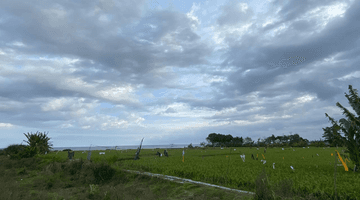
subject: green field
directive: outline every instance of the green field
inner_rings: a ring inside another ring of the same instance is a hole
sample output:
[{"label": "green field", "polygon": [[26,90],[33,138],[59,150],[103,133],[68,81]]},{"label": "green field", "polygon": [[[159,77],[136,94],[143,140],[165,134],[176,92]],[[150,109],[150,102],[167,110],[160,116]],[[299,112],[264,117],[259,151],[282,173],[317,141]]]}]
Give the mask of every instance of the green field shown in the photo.
[{"label": "green field", "polygon": [[[264,168],[268,176],[269,184],[273,185],[283,180],[289,179],[293,181],[293,187],[295,191],[301,191],[306,193],[324,194],[334,194],[334,167],[335,157],[330,155],[337,150],[341,153],[343,149],[339,148],[315,148],[317,147],[303,148],[268,148],[266,153],[264,153],[264,148],[236,148],[211,148],[185,149],[185,162],[182,162],[182,153],[183,149],[168,149],[169,157],[160,157],[155,155],[158,150],[161,154],[165,149],[158,149],[152,150],[146,149],[142,149],[140,155],[140,160],[133,160],[136,150],[122,150],[92,151],[91,161],[97,162],[104,159],[121,166],[121,168],[175,176],[237,189],[255,192],[255,180]],[[347,196],[353,199],[360,197],[360,174],[345,170],[343,166],[337,166],[336,179],[336,183],[337,193],[344,197]],[[86,159],[88,153],[76,152],[75,159],[81,158]],[[56,156],[64,160],[67,160],[67,152],[59,152]],[[258,155],[258,160],[251,159],[251,154]],[[346,161],[349,168],[353,169],[354,165],[350,162]],[[50,158],[56,153],[52,153],[44,156]],[[239,156],[245,154],[245,163]],[[99,152],[106,152],[106,155],[99,155]],[[266,160],[265,164],[260,160]],[[275,169],[273,169],[273,163],[275,163]],[[341,164],[338,160],[336,164]],[[292,166],[294,170],[289,167]]]}]

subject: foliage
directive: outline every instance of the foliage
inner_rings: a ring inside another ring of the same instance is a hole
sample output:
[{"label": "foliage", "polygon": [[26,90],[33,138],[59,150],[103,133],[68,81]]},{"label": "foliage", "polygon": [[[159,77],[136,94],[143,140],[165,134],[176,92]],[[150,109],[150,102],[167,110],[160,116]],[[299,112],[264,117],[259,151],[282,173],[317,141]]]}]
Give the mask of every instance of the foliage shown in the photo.
[{"label": "foliage", "polygon": [[40,132],[39,134],[38,132],[34,134],[29,134],[28,132],[27,136],[25,133],[23,134],[27,137],[28,141],[23,140],[26,142],[27,142],[30,147],[31,151],[35,151],[37,155],[38,154],[45,154],[45,152],[50,152],[50,146],[52,146],[53,145],[49,145],[48,142],[51,139],[44,134]]},{"label": "foliage", "polygon": [[325,142],[320,140],[320,141],[315,140],[314,142],[313,140],[309,146],[316,147],[325,147],[326,146]]},{"label": "foliage", "polygon": [[330,146],[333,147],[339,146],[343,146],[342,140],[341,139],[341,135],[333,128],[335,127],[327,127],[324,129],[323,127],[324,133],[322,137],[325,138],[325,141],[330,143]]},{"label": "foliage", "polygon": [[73,151],[70,149],[63,149],[65,150],[61,150],[64,151]]},{"label": "foliage", "polygon": [[101,163],[100,165],[96,166],[93,170],[94,177],[95,177],[98,182],[105,182],[111,180],[114,175],[115,175],[116,171],[116,170],[112,168],[109,164]]},{"label": "foliage", "polygon": [[35,156],[36,154],[36,152],[28,146],[20,144],[13,144],[15,145],[11,145],[4,149],[4,154],[9,156],[11,160],[12,159],[16,159],[19,160],[23,158],[30,158]]},{"label": "foliage", "polygon": [[[127,169],[142,170],[154,173],[158,173],[190,179],[242,190],[256,192],[256,187],[255,180],[264,167],[268,175],[268,183],[272,188],[276,186],[283,187],[290,186],[289,183],[282,183],[284,178],[293,180],[294,185],[293,192],[297,194],[303,193],[306,194],[315,193],[319,199],[329,199],[327,196],[333,194],[334,185],[328,183],[333,183],[334,177],[334,156],[330,155],[335,153],[335,148],[319,148],[315,147],[305,148],[273,148],[267,149],[266,155],[262,149],[240,147],[235,150],[231,148],[231,153],[227,150],[218,148],[214,149],[210,148],[205,151],[201,149],[189,151],[185,153],[185,162],[182,162],[182,149],[169,150],[172,156],[159,158],[154,156],[155,153],[151,150],[144,151],[143,154],[144,159],[136,163],[131,160],[123,159],[122,166]],[[358,173],[353,172],[354,163],[350,159],[346,160],[345,153],[341,156],[349,168],[349,171],[345,171],[343,166],[337,166],[337,181],[337,190],[341,191],[341,195],[352,197],[360,196],[360,192],[356,188],[360,187],[358,180]],[[274,192],[287,197],[287,188]],[[124,157],[131,156],[135,152],[129,150],[127,154],[119,154]],[[246,158],[244,163],[240,156],[244,154]],[[256,160],[251,159],[252,154],[260,159]],[[263,157],[263,153],[267,162],[263,165]],[[289,167],[294,166],[295,172]],[[273,169],[273,163],[275,163],[275,169]],[[342,152],[339,147],[338,151]]]},{"label": "foliage", "polygon": [[229,134],[227,135],[212,133],[211,134],[210,133],[206,139],[208,142],[212,144],[212,146],[224,146],[222,145],[229,146],[241,146],[243,140],[241,139],[243,138],[237,138],[239,137],[233,138],[233,136]]},{"label": "foliage", "polygon": [[20,159],[21,157],[22,151],[23,153],[26,148],[26,145],[16,144],[12,145],[10,145],[6,148],[4,150],[5,155],[11,158],[12,159]]},{"label": "foliage", "polygon": [[192,144],[192,143],[188,145],[188,148],[194,148]]},{"label": "foliage", "polygon": [[259,175],[255,182],[256,186],[256,192],[255,197],[254,199],[258,200],[262,200],[273,199],[270,188],[268,178],[266,174],[265,169],[263,169],[262,173]]},{"label": "foliage", "polygon": [[[333,125],[331,128],[328,127],[322,130],[327,130],[326,134],[331,135],[331,131],[332,129],[333,136],[329,138],[336,138],[336,141],[340,140],[342,145],[343,143],[347,147],[347,151],[349,152],[351,160],[355,163],[358,171],[360,164],[360,117],[355,117],[355,115],[350,112],[345,108],[337,101],[336,105],[343,110],[343,114],[348,118],[346,119],[343,118],[339,120],[340,125],[332,118],[326,113],[325,114],[329,119]],[[349,90],[351,95],[345,94],[346,98],[348,99],[349,103],[355,111],[358,116],[360,116],[360,99],[357,93],[356,89],[353,90],[351,85],[349,85]],[[345,136],[342,136],[338,131],[341,130]]]}]

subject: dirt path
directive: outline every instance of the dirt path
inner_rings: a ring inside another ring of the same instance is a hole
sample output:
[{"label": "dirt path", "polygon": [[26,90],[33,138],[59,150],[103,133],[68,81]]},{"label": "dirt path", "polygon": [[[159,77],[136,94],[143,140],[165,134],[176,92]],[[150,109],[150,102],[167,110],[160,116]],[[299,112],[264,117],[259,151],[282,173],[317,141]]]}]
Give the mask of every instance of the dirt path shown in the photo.
[{"label": "dirt path", "polygon": [[130,170],[123,169],[123,171],[125,171],[133,173],[141,174],[151,176],[156,176],[156,177],[172,181],[180,183],[188,182],[198,184],[214,187],[216,187],[222,189],[239,192],[240,193],[242,193],[254,195],[255,193],[247,191],[233,189],[225,187],[212,184],[196,181],[194,181],[190,179],[186,179],[172,176],[159,174],[155,174],[147,172],[142,172],[138,171]]}]

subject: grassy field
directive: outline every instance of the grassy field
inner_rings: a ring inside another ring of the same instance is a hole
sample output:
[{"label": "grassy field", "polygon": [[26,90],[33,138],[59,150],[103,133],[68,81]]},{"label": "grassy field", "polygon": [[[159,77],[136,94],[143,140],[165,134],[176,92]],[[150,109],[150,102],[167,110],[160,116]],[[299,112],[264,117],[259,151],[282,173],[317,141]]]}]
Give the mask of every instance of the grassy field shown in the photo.
[{"label": "grassy field", "polygon": [[[93,162],[86,161],[86,154],[79,152],[75,152],[75,161],[68,161],[67,152],[51,152],[47,155],[19,160],[11,160],[5,155],[0,156],[0,200],[13,199],[25,200],[32,199],[60,199],[72,200],[79,199],[122,199],[126,200],[141,199],[184,199],[191,200],[200,199],[204,200],[237,199],[252,199],[252,195],[241,194],[216,188],[201,186],[187,183],[183,184],[147,176],[123,172],[121,164],[125,160],[134,158],[127,153],[124,157],[120,156],[118,160],[110,166],[104,158],[108,159],[108,155],[115,153],[106,151],[106,155],[99,155],[97,151],[92,151]],[[76,161],[80,157],[85,159]]]},{"label": "grassy field", "polygon": [[[37,162],[9,164],[10,160],[6,157],[2,156],[0,163],[1,172],[0,177],[9,183],[0,184],[0,193],[5,194],[9,197],[13,195],[17,195],[15,199],[29,199],[39,197],[43,199],[176,199],[247,199],[252,197],[245,194],[225,191],[220,189],[190,184],[181,184],[141,175],[125,173],[120,169],[128,169],[175,176],[237,189],[256,192],[259,197],[261,193],[268,193],[296,199],[331,199],[334,193],[334,165],[335,157],[330,154],[337,148],[284,148],[269,148],[265,154],[263,148],[258,148],[226,148],[186,149],[184,162],[182,162],[182,149],[168,149],[169,157],[160,157],[155,155],[158,150],[161,154],[165,149],[141,149],[140,160],[133,161],[136,150],[120,150],[92,151],[92,163],[86,162],[87,152],[75,152],[75,159],[81,159],[77,161],[68,161],[67,152],[53,152],[39,157]],[[360,197],[360,189],[359,173],[344,170],[343,166],[337,166],[336,181],[337,192],[341,199],[355,199]],[[240,158],[241,154],[245,154],[245,162]],[[353,164],[346,161],[349,168],[353,168]],[[252,153],[258,160],[251,159]],[[5,178],[13,174],[14,178]],[[106,152],[100,156],[99,152]],[[102,163],[109,163],[108,167]],[[260,160],[266,160],[265,164]],[[272,167],[275,162],[275,169]],[[337,149],[341,153],[342,149]],[[94,189],[94,185],[99,189]]]},{"label": "grassy field", "polygon": [[[288,180],[292,181],[292,189],[296,192],[301,193],[312,193],[319,197],[328,197],[334,194],[334,167],[335,157],[330,155],[337,150],[341,153],[343,149],[329,148],[315,148],[317,147],[303,148],[269,148],[265,154],[263,148],[257,149],[258,148],[228,148],[222,149],[218,148],[196,149],[185,149],[185,162],[182,162],[182,149],[168,149],[169,157],[159,157],[155,155],[157,150],[141,150],[141,159],[137,161],[132,160],[136,150],[120,151],[113,151],[109,152],[105,155],[94,154],[94,159],[109,158],[114,156],[123,158],[122,166],[127,169],[139,170],[181,177],[237,189],[255,192],[255,181],[264,168],[265,169],[270,185],[276,185]],[[337,174],[336,181],[337,193],[344,197],[346,196],[352,198],[360,197],[360,182],[359,180],[360,174],[345,170],[343,166],[337,166]],[[352,169],[354,165],[346,159],[347,166]],[[239,156],[245,154],[245,163]],[[251,159],[251,154],[258,158],[258,160]],[[163,149],[158,149],[159,152],[163,153]],[[265,164],[260,160],[266,160]],[[342,164],[338,160],[336,164]],[[275,169],[272,167],[275,162]]]}]

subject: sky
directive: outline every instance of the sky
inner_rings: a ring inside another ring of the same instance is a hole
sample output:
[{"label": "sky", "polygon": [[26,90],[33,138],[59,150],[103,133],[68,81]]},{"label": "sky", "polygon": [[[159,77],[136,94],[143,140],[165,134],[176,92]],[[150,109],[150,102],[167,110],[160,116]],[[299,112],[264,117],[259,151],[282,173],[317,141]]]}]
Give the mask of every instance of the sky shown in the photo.
[{"label": "sky", "polygon": [[27,144],[25,134],[39,132],[47,134],[53,147],[64,147],[138,145],[144,136],[143,145],[172,144],[198,144],[205,141],[210,133],[230,134],[234,137],[250,137],[256,141],[270,136],[297,134],[308,140],[322,140],[323,128],[332,126],[325,113],[337,120],[345,117],[336,105],[337,101],[355,115],[345,96],[350,84],[355,89],[360,89],[360,22],[360,1],[352,0],[287,1],[283,0],[251,1],[219,0],[206,1],[152,0],[139,0],[135,1],[121,0],[36,1],[2,0],[0,4],[0,149],[15,144]]}]

